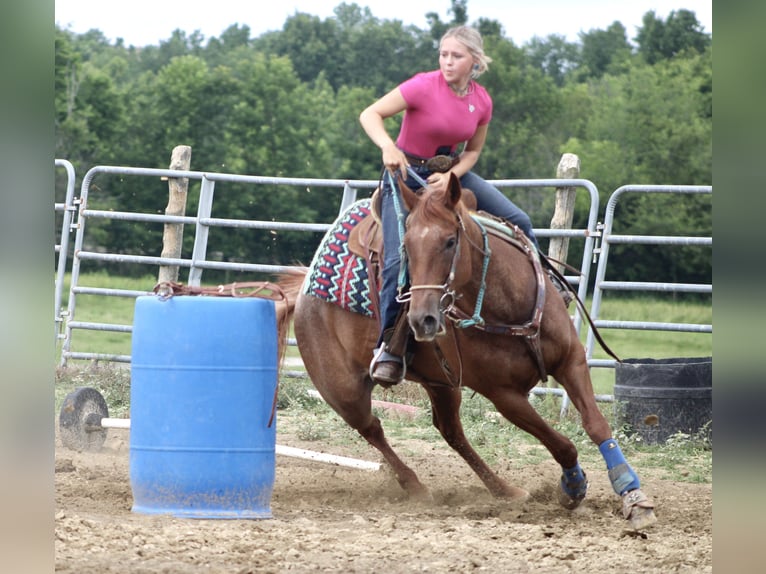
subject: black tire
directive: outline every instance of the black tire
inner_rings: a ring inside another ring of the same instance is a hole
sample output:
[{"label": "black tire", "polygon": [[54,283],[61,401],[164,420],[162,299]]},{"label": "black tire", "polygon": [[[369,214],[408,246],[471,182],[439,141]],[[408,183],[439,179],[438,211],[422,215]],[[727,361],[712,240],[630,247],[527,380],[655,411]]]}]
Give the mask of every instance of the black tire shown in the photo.
[{"label": "black tire", "polygon": [[102,418],[108,418],[108,407],[103,397],[97,390],[87,387],[79,387],[66,396],[60,410],[59,422],[61,439],[64,446],[72,450],[95,452],[99,451],[105,442],[107,432],[106,428],[101,427],[100,422]]}]

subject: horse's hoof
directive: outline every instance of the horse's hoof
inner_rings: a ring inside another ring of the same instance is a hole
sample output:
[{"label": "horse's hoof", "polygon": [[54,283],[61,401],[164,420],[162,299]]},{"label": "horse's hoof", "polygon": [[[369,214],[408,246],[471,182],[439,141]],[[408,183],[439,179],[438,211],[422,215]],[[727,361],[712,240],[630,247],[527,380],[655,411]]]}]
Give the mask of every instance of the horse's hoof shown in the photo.
[{"label": "horse's hoof", "polygon": [[434,503],[434,498],[431,492],[426,487],[421,485],[419,488],[408,489],[408,495],[410,500],[418,504],[431,505]]},{"label": "horse's hoof", "polygon": [[624,518],[629,521],[632,528],[636,530],[644,529],[654,524],[657,520],[654,510],[654,503],[639,489],[635,489],[622,496],[622,510]]},{"label": "horse's hoof", "polygon": [[565,509],[572,510],[577,508],[584,499],[587,493],[588,485],[587,478],[583,472],[581,480],[574,480],[570,483],[567,483],[565,475],[562,475],[559,485],[558,494],[558,501]]},{"label": "horse's hoof", "polygon": [[565,508],[569,510],[573,510],[578,507],[585,498],[585,493],[581,496],[575,497],[571,497],[562,490],[560,488],[558,491],[558,502]]},{"label": "horse's hoof", "polygon": [[516,487],[512,486],[508,486],[503,493],[502,497],[506,500],[513,503],[522,503],[527,501],[530,497],[530,493],[526,490]]}]

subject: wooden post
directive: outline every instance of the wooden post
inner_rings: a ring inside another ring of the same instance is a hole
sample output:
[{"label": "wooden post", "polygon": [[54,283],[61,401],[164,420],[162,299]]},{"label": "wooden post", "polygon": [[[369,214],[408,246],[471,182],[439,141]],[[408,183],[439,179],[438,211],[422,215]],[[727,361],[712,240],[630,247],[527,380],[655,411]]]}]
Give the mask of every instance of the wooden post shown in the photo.
[{"label": "wooden post", "polygon": [[[551,221],[551,229],[567,229],[572,227],[576,193],[576,187],[559,187],[556,191],[556,200],[554,214]],[[565,152],[562,156],[557,169],[557,179],[578,179],[580,175],[580,162],[577,155]],[[552,237],[549,243],[549,257],[562,262],[566,262],[569,244],[569,237]],[[559,265],[558,270],[564,273],[564,267]]]},{"label": "wooden post", "polygon": [[[169,201],[165,211],[165,215],[180,216],[185,215],[188,192],[188,178],[168,178],[169,190]],[[180,258],[182,253],[183,224],[177,223],[165,223],[163,234],[163,248],[161,254],[161,258]],[[169,169],[186,171],[190,170],[191,152],[191,146],[180,145],[173,148]],[[159,270],[158,283],[169,281],[178,282],[179,272],[179,265],[161,265]]]}]

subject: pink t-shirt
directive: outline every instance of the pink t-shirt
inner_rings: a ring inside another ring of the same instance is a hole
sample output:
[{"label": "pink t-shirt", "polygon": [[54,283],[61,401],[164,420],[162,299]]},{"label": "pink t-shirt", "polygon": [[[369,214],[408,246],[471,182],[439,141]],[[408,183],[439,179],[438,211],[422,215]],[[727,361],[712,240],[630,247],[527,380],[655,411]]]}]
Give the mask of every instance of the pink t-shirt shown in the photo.
[{"label": "pink t-shirt", "polygon": [[454,152],[457,145],[470,139],[474,134],[478,126],[488,124],[492,116],[492,100],[485,88],[472,80],[469,89],[469,94],[461,98],[452,91],[440,71],[436,70],[418,74],[400,84],[399,88],[407,105],[397,142],[399,148],[411,154],[423,157],[430,157],[436,154],[437,147],[448,146]]}]

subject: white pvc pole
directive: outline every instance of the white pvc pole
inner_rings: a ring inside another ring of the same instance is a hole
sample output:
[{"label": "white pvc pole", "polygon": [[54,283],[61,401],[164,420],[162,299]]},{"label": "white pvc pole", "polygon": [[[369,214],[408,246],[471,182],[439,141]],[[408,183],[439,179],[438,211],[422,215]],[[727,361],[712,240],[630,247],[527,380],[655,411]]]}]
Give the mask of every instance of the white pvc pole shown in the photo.
[{"label": "white pvc pole", "polygon": [[366,470],[376,471],[380,469],[381,464],[379,463],[365,461],[342,456],[328,454],[291,447],[276,445],[275,450],[276,454],[286,456],[306,459]]},{"label": "white pvc pole", "polygon": [[[323,453],[279,445],[275,445],[275,453],[280,455],[311,460],[366,470],[376,471],[380,469],[381,464],[347,457]],[[124,418],[101,418],[101,426],[104,428],[111,428],[130,429],[130,419]]]},{"label": "white pvc pole", "polygon": [[101,418],[101,426],[104,428],[111,428],[130,429],[130,419],[116,418]]}]

